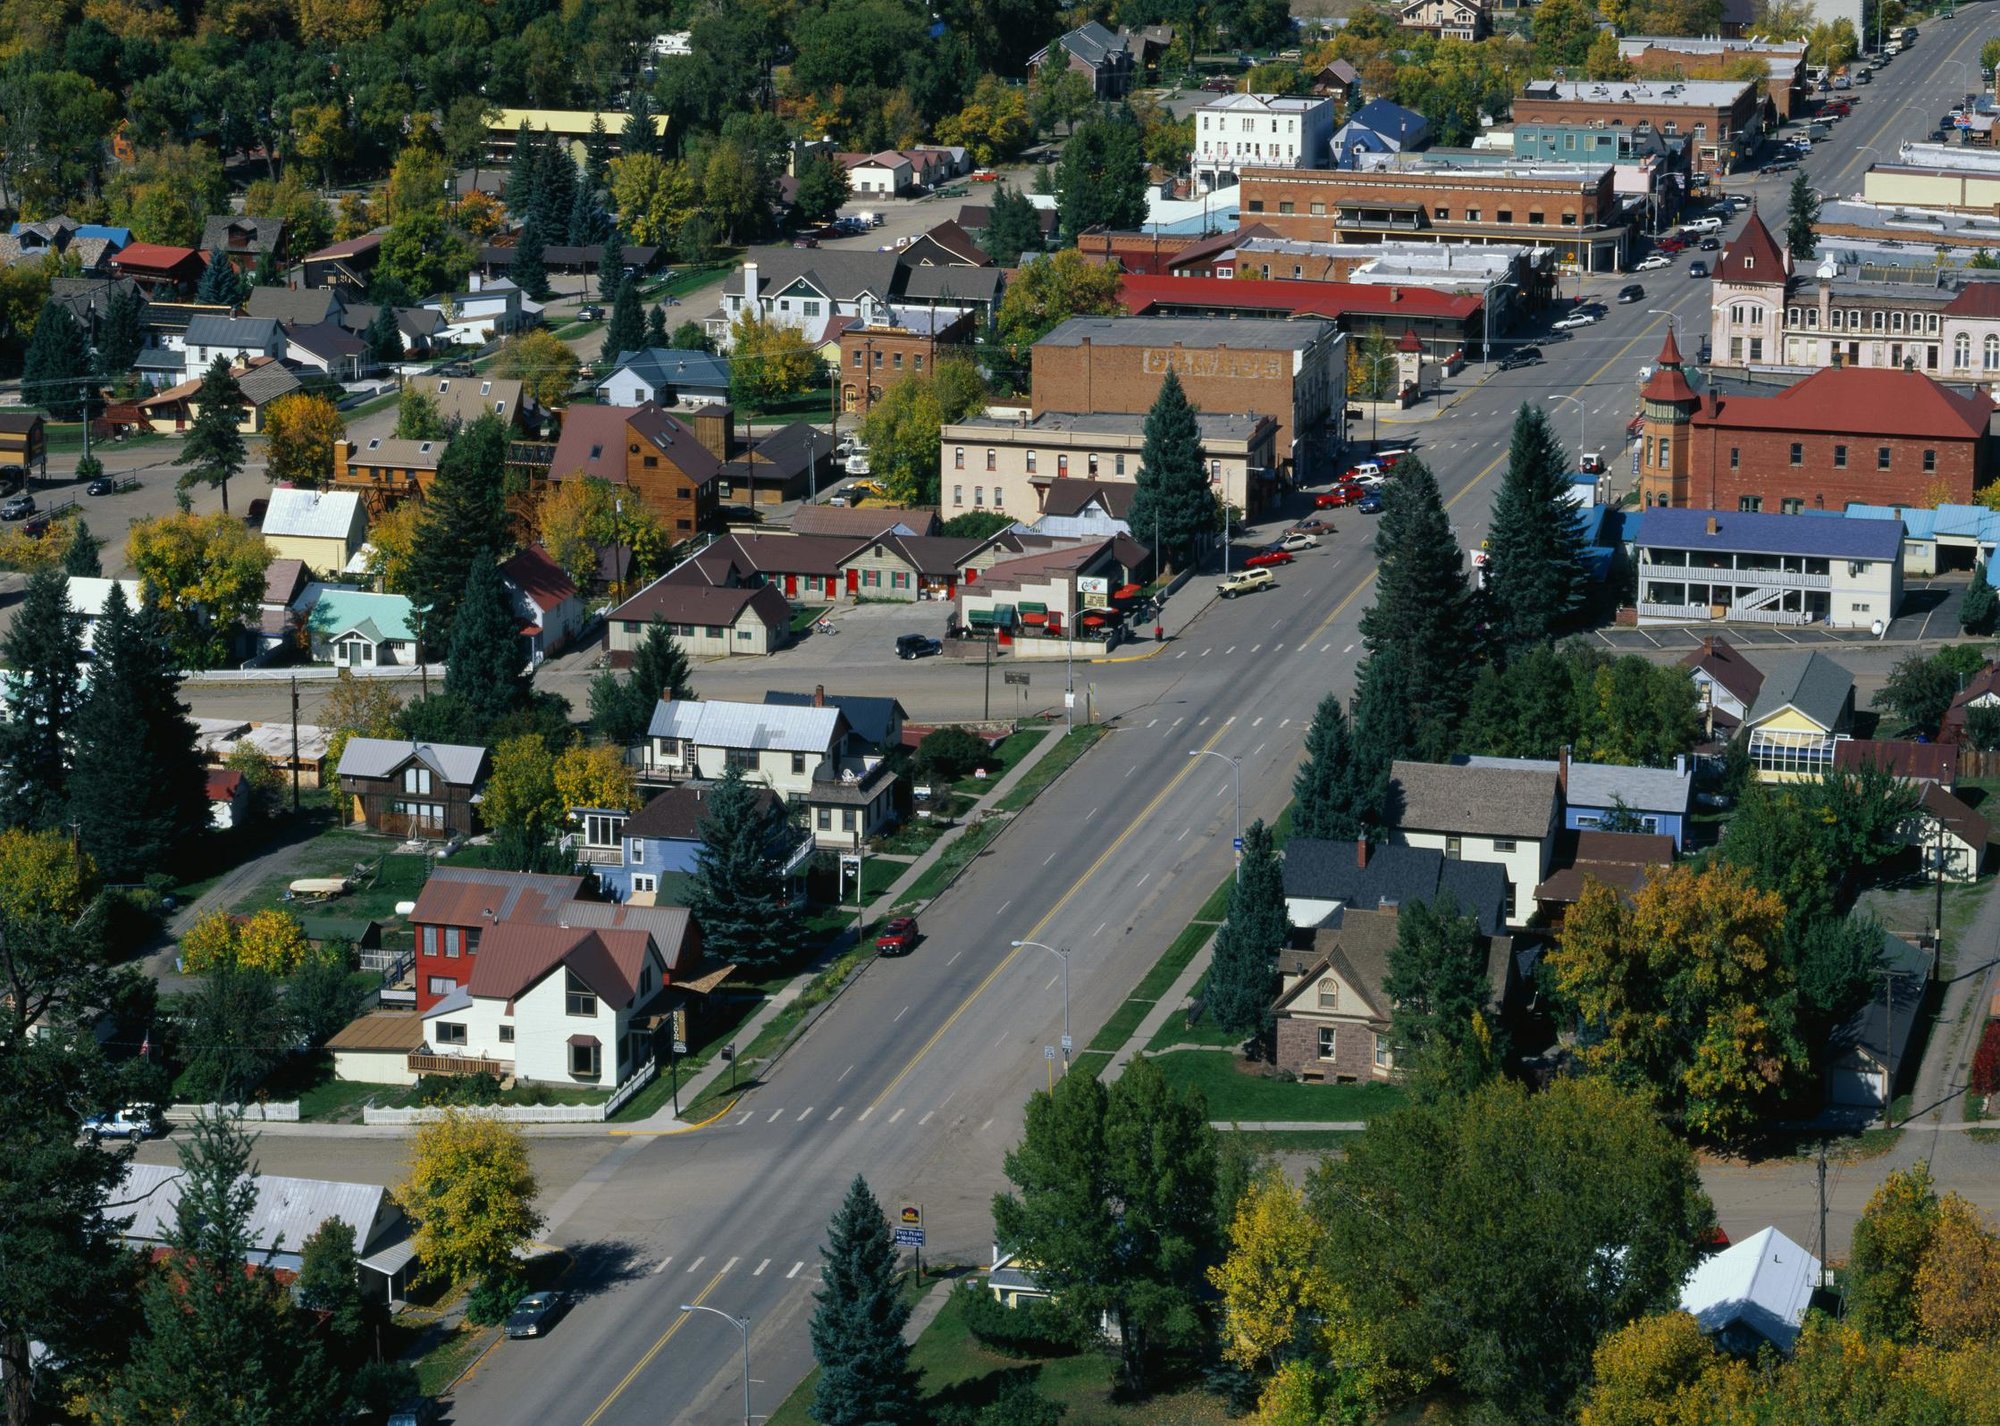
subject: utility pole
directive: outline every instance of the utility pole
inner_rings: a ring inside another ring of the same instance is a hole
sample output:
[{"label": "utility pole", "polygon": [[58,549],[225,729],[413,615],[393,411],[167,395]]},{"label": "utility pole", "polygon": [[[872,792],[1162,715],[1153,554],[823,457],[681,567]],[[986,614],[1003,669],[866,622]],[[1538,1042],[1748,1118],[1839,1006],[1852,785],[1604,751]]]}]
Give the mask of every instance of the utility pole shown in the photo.
[{"label": "utility pole", "polygon": [[300,812],[299,694],[297,677],[294,673],[290,680],[291,724],[291,758],[292,810],[295,816]]},{"label": "utility pole", "polygon": [[1820,1279],[1818,1286],[1825,1287],[1827,1282],[1827,1217],[1826,1176],[1827,1168],[1825,1142],[1823,1137],[1819,1143],[1817,1157],[1818,1213],[1818,1256],[1820,1264]]}]

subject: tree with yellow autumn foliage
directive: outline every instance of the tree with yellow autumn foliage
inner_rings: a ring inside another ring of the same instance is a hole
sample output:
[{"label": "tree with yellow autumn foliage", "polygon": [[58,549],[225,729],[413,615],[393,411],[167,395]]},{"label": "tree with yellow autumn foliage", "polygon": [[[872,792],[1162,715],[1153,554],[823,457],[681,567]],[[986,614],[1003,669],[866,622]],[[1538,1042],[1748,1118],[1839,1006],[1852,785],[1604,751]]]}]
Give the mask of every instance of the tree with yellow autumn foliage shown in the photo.
[{"label": "tree with yellow autumn foliage", "polygon": [[315,954],[301,923],[291,912],[266,907],[240,922],[220,908],[201,917],[180,940],[180,956],[184,970],[197,974],[223,970],[247,970],[282,978],[295,972]]},{"label": "tree with yellow autumn foliage", "polygon": [[322,395],[300,392],[285,396],[270,404],[265,413],[266,476],[275,485],[323,488],[333,478],[336,443],[346,435],[345,423],[333,401]]},{"label": "tree with yellow autumn foliage", "polygon": [[632,774],[619,749],[607,745],[587,746],[578,742],[565,749],[554,762],[553,777],[557,797],[564,810],[579,808],[633,812],[642,806]]},{"label": "tree with yellow autumn foliage", "polygon": [[631,551],[630,569],[618,571],[627,583],[647,578],[664,564],[671,541],[651,506],[601,479],[566,477],[560,471],[544,492],[535,514],[540,544],[578,587],[589,588],[597,582],[600,551],[621,543]]},{"label": "tree with yellow autumn foliage", "polygon": [[1976,1206],[1954,1192],[1939,1201],[1928,1244],[1914,1278],[1915,1312],[1922,1340],[1940,1348],[1980,1347],[1990,1351],[2000,1350],[2000,1237]]},{"label": "tree with yellow autumn foliage", "polygon": [[1242,1197],[1229,1230],[1229,1251],[1223,1262],[1209,1270],[1209,1281],[1223,1295],[1223,1355],[1240,1366],[1268,1371],[1276,1368],[1298,1339],[1302,1322],[1322,1317],[1334,1287],[1319,1259],[1325,1231],[1307,1210],[1302,1192],[1274,1168],[1258,1179]]},{"label": "tree with yellow autumn foliage", "polygon": [[536,328],[506,339],[501,345],[493,370],[500,378],[521,380],[529,397],[546,409],[563,405],[580,369],[579,359],[569,346],[545,328]]},{"label": "tree with yellow autumn foliage", "polygon": [[32,831],[16,827],[0,831],[0,917],[21,921],[48,919],[73,922],[97,892],[97,868],[89,856],[74,847],[68,835],[60,830]]},{"label": "tree with yellow autumn foliage", "polygon": [[413,1141],[406,1179],[394,1190],[397,1203],[415,1224],[414,1246],[426,1280],[447,1283],[505,1273],[513,1267],[517,1250],[531,1242],[544,1221],[534,1205],[537,1188],[524,1137],[518,1127],[478,1114],[448,1108],[439,1119],[420,1126]]},{"label": "tree with yellow autumn foliage", "polygon": [[1604,1336],[1593,1356],[1593,1382],[1581,1403],[1579,1426],[1720,1426],[1737,1418],[1753,1389],[1747,1364],[1720,1351],[1691,1315],[1679,1310],[1643,1317]]}]

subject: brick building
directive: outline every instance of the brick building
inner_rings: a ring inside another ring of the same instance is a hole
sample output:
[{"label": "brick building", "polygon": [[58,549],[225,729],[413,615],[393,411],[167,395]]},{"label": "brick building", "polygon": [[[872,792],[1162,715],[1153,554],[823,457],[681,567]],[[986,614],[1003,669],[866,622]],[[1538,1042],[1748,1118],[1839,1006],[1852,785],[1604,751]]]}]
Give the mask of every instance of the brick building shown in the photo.
[{"label": "brick building", "polygon": [[1069,319],[1035,344],[1032,354],[1032,415],[1050,411],[1144,413],[1151,408],[1166,372],[1174,370],[1198,410],[1267,413],[1278,421],[1275,449],[1280,474],[1304,482],[1327,475],[1332,446],[1344,439],[1347,342],[1331,322],[1304,318],[1288,321],[1139,317],[1086,317]]},{"label": "brick building", "polygon": [[556,481],[580,477],[594,477],[634,491],[659,517],[670,539],[680,541],[715,523],[718,507],[717,477],[722,465],[692,427],[651,402],[634,407],[573,405],[565,413],[562,431],[551,456],[549,478]]},{"label": "brick building", "polygon": [[1246,168],[1239,189],[1243,223],[1261,225],[1277,236],[1320,241],[1374,243],[1401,237],[1435,241],[1530,243],[1554,248],[1561,260],[1587,271],[1614,271],[1622,267],[1628,234],[1615,191],[1613,168],[1607,164],[1498,164],[1478,169],[1407,157],[1397,168],[1315,172]]},{"label": "brick building", "polygon": [[1572,124],[1636,127],[1644,123],[1666,138],[1685,137],[1690,140],[1689,171],[1696,174],[1727,174],[1752,161],[1763,137],[1763,105],[1753,83],[1735,80],[1609,81],[1537,79],[1529,82],[1512,104],[1515,124]]},{"label": "brick building", "polygon": [[1428,357],[1477,349],[1483,340],[1484,311],[1481,296],[1432,290],[1426,287],[1385,286],[1327,281],[1157,277],[1129,276],[1121,283],[1120,299],[1132,316],[1289,318],[1318,316],[1335,322],[1340,331],[1356,339],[1378,337],[1396,343],[1412,332]]},{"label": "brick building", "polygon": [[1686,79],[1727,79],[1725,71],[1745,59],[1761,60],[1767,69],[1766,98],[1779,120],[1786,120],[1802,108],[1810,93],[1805,74],[1807,46],[1803,40],[1782,42],[1756,38],[1726,38],[1634,35],[1619,38],[1620,55],[1633,65],[1637,77],[1666,83]]},{"label": "brick building", "polygon": [[966,354],[975,336],[975,322],[969,313],[945,310],[906,309],[887,313],[882,320],[849,327],[838,336],[842,411],[865,416],[886,389],[907,376],[919,376],[934,372],[940,358]]},{"label": "brick building", "polygon": [[1932,505],[1968,502],[1991,478],[1989,426],[1996,404],[1986,394],[1960,395],[1919,371],[1827,368],[1772,396],[1698,394],[1686,379],[1680,351],[1670,331],[1643,395],[1640,486],[1642,505],[1778,513],[1843,510],[1850,504]]}]

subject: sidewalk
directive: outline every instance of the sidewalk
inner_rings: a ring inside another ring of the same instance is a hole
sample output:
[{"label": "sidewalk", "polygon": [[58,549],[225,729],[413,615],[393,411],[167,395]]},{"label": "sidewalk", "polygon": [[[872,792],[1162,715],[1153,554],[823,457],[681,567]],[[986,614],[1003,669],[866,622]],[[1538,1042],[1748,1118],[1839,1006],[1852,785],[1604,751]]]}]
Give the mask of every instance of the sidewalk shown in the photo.
[{"label": "sidewalk", "polygon": [[1170,1017],[1180,1014],[1193,989],[1207,969],[1212,958],[1215,936],[1211,935],[1168,989],[1145,1015],[1125,1044],[1114,1052],[1100,1078],[1107,1082],[1116,1080],[1125,1068],[1166,1024]]}]

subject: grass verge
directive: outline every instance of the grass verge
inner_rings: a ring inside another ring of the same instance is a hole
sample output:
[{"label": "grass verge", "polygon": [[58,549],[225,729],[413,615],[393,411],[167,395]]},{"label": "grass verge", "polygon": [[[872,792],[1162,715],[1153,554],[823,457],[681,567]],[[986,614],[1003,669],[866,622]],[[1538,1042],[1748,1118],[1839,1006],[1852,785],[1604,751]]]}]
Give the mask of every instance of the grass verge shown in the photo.
[{"label": "grass verge", "polygon": [[794,608],[790,617],[789,632],[796,637],[805,634],[817,620],[827,613],[830,606],[824,605],[807,605]]},{"label": "grass verge", "polygon": [[1154,1062],[1172,1086],[1202,1090],[1211,1120],[1233,1122],[1337,1122],[1364,1121],[1403,1106],[1405,1092],[1391,1085],[1324,1085],[1281,1079],[1241,1067],[1235,1056],[1203,1051],[1180,1051],[1154,1057]]},{"label": "grass verge", "polygon": [[1353,1131],[1333,1130],[1307,1131],[1235,1131],[1235,1137],[1256,1154],[1302,1153],[1323,1154],[1343,1150],[1356,1135]]},{"label": "grass verge", "polygon": [[746,1045],[737,1048],[733,1088],[729,1077],[720,1078],[691,1103],[684,1104],[680,1117],[690,1121],[699,1120],[720,1101],[740,1091],[748,1080],[754,1079],[756,1070],[775,1056],[812,1009],[829,999],[875,955],[865,938],[860,945],[845,952],[812,979],[798,997],[775,1014],[767,1025]]},{"label": "grass verge", "polygon": [[997,801],[996,810],[1003,812],[1015,812],[1025,807],[1064,771],[1082,757],[1106,731],[1103,724],[1089,724],[1073,729],[1062,737],[1062,742],[1024,773],[1019,783]]},{"label": "grass verge", "polygon": [[462,1324],[414,1363],[422,1393],[433,1396],[443,1392],[494,1339],[497,1328],[477,1328]]}]

